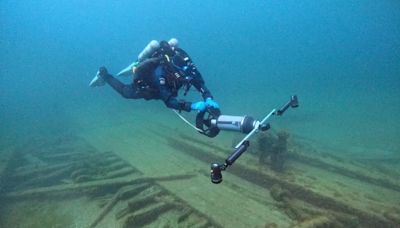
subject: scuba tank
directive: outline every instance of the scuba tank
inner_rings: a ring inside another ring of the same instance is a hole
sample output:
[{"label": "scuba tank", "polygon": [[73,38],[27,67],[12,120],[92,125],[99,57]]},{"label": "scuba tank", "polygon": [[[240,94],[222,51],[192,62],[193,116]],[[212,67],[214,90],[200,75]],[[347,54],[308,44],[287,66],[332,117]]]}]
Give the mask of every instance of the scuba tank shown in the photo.
[{"label": "scuba tank", "polygon": [[174,48],[178,46],[178,40],[175,38],[171,38],[168,42],[168,44],[172,47],[170,48]]},{"label": "scuba tank", "polygon": [[146,59],[150,57],[160,46],[159,42],[155,40],[151,40],[147,45],[138,56],[138,61],[141,62]]},{"label": "scuba tank", "polygon": [[[151,57],[160,46],[160,43],[156,40],[151,40],[146,46],[140,53],[137,60],[122,70],[116,75],[121,76],[128,76],[134,74],[136,68],[139,64],[140,63],[147,59]],[[172,49],[178,46],[178,40],[175,38],[171,38],[168,42]]]},{"label": "scuba tank", "polygon": [[[151,57],[154,52],[160,47],[160,43],[158,41],[154,40],[151,40],[138,56],[138,62],[141,62],[146,59]],[[178,40],[175,38],[171,38],[168,42],[168,43],[171,47],[172,48],[177,47],[178,43]]]},{"label": "scuba tank", "polygon": [[158,41],[152,39],[140,53],[138,56],[138,59],[122,70],[116,75],[119,76],[126,76],[133,75],[137,66],[138,66],[140,62],[142,62],[146,59],[150,57],[159,47],[160,45]]}]

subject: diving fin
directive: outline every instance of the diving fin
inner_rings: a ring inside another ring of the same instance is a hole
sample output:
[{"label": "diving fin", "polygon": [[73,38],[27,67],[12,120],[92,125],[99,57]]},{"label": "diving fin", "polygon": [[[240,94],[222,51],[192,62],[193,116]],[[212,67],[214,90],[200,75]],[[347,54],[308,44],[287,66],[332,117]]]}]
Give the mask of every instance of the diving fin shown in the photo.
[{"label": "diving fin", "polygon": [[89,85],[91,87],[101,86],[105,85],[105,83],[104,79],[100,77],[99,73],[100,73],[98,70],[95,76],[91,81]]}]

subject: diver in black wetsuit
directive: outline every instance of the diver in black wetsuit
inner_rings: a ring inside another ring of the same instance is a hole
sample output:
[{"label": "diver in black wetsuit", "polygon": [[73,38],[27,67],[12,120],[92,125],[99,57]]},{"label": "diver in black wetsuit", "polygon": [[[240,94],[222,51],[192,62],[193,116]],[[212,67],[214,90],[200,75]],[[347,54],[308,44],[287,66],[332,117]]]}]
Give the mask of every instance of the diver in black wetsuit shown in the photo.
[{"label": "diver in black wetsuit", "polygon": [[[186,52],[176,46],[172,46],[166,41],[161,41],[148,58],[137,63],[134,69],[134,78],[132,83],[128,85],[124,84],[110,74],[105,67],[100,67],[99,71],[92,83],[96,86],[102,85],[108,83],[110,86],[124,97],[130,99],[138,99],[142,98],[147,100],[154,99],[158,99],[163,100],[167,107],[181,111],[183,110],[189,112],[194,109],[199,112],[203,111],[208,107],[219,108],[218,103],[214,101],[210,91],[208,90],[200,73]],[[186,94],[193,85],[201,94],[204,101],[194,102],[195,103],[177,99],[179,89],[184,88]]]}]

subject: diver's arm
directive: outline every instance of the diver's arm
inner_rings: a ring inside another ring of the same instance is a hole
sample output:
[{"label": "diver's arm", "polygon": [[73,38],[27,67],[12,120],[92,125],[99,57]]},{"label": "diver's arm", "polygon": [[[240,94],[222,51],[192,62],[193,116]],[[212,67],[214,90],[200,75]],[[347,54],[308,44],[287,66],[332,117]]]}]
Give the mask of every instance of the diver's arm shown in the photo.
[{"label": "diver's arm", "polygon": [[208,98],[213,98],[213,97],[211,93],[208,89],[204,84],[205,83],[201,83],[193,82],[193,86],[201,93],[204,100],[206,100]]},{"label": "diver's arm", "polygon": [[191,110],[191,102],[183,101],[185,100],[180,100],[178,101],[172,94],[165,85],[160,85],[159,92],[160,90],[160,97],[164,102],[167,107],[170,108],[180,111],[184,110],[185,111],[190,112]]},{"label": "diver's arm", "polygon": [[208,98],[213,98],[213,97],[210,91],[205,85],[205,83],[200,73],[197,69],[193,69],[195,70],[190,72],[193,76],[192,82],[191,82],[194,87],[201,93],[204,100],[205,100]]},{"label": "diver's arm", "polygon": [[193,78],[191,83],[202,95],[203,99],[205,100],[208,98],[213,98],[212,94],[211,93],[206,86],[201,74],[198,70],[196,66],[190,57],[183,49],[177,48],[176,51],[177,52],[182,56],[185,62],[186,67],[185,71],[189,76]]}]

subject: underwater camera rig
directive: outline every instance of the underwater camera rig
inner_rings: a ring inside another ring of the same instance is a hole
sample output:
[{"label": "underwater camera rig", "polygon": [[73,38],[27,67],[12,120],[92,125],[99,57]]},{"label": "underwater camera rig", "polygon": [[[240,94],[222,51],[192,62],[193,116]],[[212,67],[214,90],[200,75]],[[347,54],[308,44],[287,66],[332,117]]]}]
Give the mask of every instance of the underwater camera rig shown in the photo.
[{"label": "underwater camera rig", "polygon": [[211,183],[218,184],[222,182],[222,171],[225,170],[235,162],[247,149],[250,145],[249,138],[260,131],[265,131],[269,129],[271,125],[266,121],[273,115],[281,116],[289,107],[296,108],[299,106],[297,95],[293,95],[288,102],[279,109],[278,110],[274,109],[260,121],[256,120],[249,116],[239,116],[221,115],[220,111],[219,109],[209,108],[204,111],[197,114],[196,119],[196,126],[200,133],[210,137],[216,137],[221,130],[236,131],[241,132],[247,135],[234,147],[234,151],[228,156],[223,164],[217,163],[211,163]]}]

